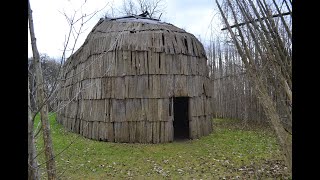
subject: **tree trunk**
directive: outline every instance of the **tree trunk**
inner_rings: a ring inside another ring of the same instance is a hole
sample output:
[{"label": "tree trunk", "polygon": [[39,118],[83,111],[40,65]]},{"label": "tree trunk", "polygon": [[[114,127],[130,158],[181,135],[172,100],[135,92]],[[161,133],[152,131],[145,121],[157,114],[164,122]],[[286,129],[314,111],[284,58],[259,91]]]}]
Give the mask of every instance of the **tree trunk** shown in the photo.
[{"label": "tree trunk", "polygon": [[51,136],[50,129],[50,125],[48,119],[48,108],[45,102],[44,85],[40,61],[40,58],[38,50],[37,51],[36,41],[33,24],[32,11],[30,6],[30,2],[28,0],[28,11],[29,25],[31,41],[33,54],[33,59],[35,67],[35,70],[38,89],[37,87],[37,97],[38,107],[41,108],[40,113],[40,117],[42,125],[45,153],[46,160],[46,164],[48,179],[51,180],[56,179],[55,164],[54,156],[53,152]]},{"label": "tree trunk", "polygon": [[264,110],[266,114],[269,118],[270,119],[279,141],[283,151],[284,156],[285,156],[289,171],[291,171],[292,167],[292,137],[285,129],[281,123],[281,121],[278,113],[275,108],[275,105],[271,98],[268,94],[265,86],[261,80],[257,78],[256,80],[255,78],[255,82],[257,85],[258,94],[259,96],[261,101],[260,101],[264,108]]},{"label": "tree trunk", "polygon": [[[236,36],[232,30],[224,13],[222,10],[220,5],[217,0],[216,3],[222,16],[223,20],[226,25],[241,58],[249,74],[249,76],[254,83],[256,92],[262,106],[266,114],[270,120],[272,125],[275,130],[277,136],[284,154],[286,162],[288,166],[289,171],[291,172],[292,166],[292,137],[285,129],[281,123],[281,120],[276,108],[275,104],[270,95],[268,95],[268,85],[264,83],[262,79],[265,79],[265,76],[258,72],[256,68],[254,59],[251,54],[247,44],[240,28],[237,25],[237,29],[241,40],[239,41]],[[237,17],[234,9],[230,1],[231,0],[227,0],[229,6],[231,10],[235,23],[238,24]],[[256,47],[260,45],[259,43],[256,43]]]},{"label": "tree trunk", "polygon": [[31,108],[30,100],[30,96],[29,81],[28,82],[28,179],[31,180],[38,180],[40,176],[39,175],[39,170],[37,166],[36,153],[36,149],[35,145],[34,136],[33,130],[34,124]]}]

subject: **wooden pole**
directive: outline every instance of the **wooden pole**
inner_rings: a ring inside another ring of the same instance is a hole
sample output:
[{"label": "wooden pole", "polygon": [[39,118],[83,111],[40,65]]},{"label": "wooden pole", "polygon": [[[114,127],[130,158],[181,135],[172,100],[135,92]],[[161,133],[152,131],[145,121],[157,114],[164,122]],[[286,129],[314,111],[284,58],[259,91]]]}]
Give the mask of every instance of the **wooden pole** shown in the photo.
[{"label": "wooden pole", "polygon": [[[288,134],[281,123],[280,117],[275,106],[275,104],[272,99],[268,93],[267,85],[264,83],[262,78],[264,78],[257,70],[254,66],[254,60],[250,53],[246,42],[242,33],[241,29],[237,26],[241,40],[241,45],[237,38],[232,30],[224,13],[222,10],[220,5],[217,0],[216,3],[231,36],[238,50],[239,55],[241,56],[242,61],[243,61],[251,79],[256,87],[256,91],[259,98],[260,98],[260,102],[266,114],[269,118],[273,127],[274,128],[281,146],[283,151],[288,168],[291,172],[292,164],[292,140],[290,134]],[[234,9],[230,1],[228,0],[228,4],[232,12],[234,19],[237,25],[237,17],[235,13]]]},{"label": "wooden pole", "polygon": [[45,99],[44,88],[44,82],[42,74],[40,59],[40,56],[37,48],[35,35],[34,30],[32,12],[30,5],[30,3],[28,0],[28,13],[29,25],[31,41],[33,54],[33,61],[34,61],[37,83],[38,88],[37,89],[37,99],[39,107],[43,104],[44,104],[42,107],[40,111],[40,117],[42,125],[45,150],[46,163],[48,178],[50,180],[55,180],[56,178],[56,172],[55,163],[52,144],[51,134],[50,129],[50,125],[48,119],[48,108],[46,104],[47,103],[44,103]]},{"label": "wooden pole", "polygon": [[[233,28],[245,25],[251,23],[256,22],[254,21],[259,21],[259,19],[254,19],[254,20],[241,23],[240,23],[230,26],[230,28]],[[285,12],[287,13],[275,14],[277,15],[272,15],[272,17],[281,17],[279,16],[283,17],[281,16],[291,15],[291,13],[289,12]],[[222,30],[227,30],[228,28],[226,27],[224,28],[220,29]],[[263,18],[260,19],[263,20],[268,19],[265,17]]]},{"label": "wooden pole", "polygon": [[39,170],[37,166],[38,165],[36,157],[36,150],[34,138],[34,134],[33,130],[34,124],[31,108],[30,100],[30,96],[29,79],[28,82],[28,179],[31,180],[37,180],[40,178],[39,174]]}]

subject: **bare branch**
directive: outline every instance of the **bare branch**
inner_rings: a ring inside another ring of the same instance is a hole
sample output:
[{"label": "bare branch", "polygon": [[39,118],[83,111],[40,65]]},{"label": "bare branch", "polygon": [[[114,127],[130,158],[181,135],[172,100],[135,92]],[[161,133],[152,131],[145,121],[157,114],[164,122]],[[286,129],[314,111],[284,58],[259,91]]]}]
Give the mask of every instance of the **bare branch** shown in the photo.
[{"label": "bare branch", "polygon": [[[251,23],[253,23],[255,21],[260,21],[257,19],[254,20],[245,22],[237,24],[230,26],[232,28],[245,25]],[[273,15],[271,16],[274,17],[279,17],[282,16],[280,17],[287,15],[291,15],[291,13],[289,12],[285,13],[284,13]],[[224,28],[220,29],[222,30],[226,30],[228,28],[226,27]],[[263,20],[268,19],[265,17],[263,18],[260,19]]]}]

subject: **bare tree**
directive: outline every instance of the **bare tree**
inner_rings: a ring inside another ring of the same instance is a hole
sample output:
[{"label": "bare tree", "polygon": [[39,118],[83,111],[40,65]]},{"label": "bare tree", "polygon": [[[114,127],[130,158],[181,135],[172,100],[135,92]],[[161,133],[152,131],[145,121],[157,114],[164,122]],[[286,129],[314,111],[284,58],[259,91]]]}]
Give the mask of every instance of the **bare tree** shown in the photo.
[{"label": "bare tree", "polygon": [[38,165],[36,157],[36,149],[34,139],[34,130],[33,132],[34,122],[32,116],[32,114],[30,102],[30,95],[29,80],[28,83],[28,179],[33,180],[37,180],[40,178],[39,173],[37,166]]},{"label": "bare tree", "polygon": [[166,3],[165,0],[123,0],[121,10],[120,8],[120,13],[128,15],[136,15],[141,13],[148,12],[148,14],[147,16],[151,18],[160,19],[160,18],[165,11],[166,7]]},{"label": "bare tree", "polygon": [[36,102],[36,77],[34,71],[33,58],[28,58],[28,75],[29,91],[30,107],[29,107],[31,112],[36,112],[37,107],[35,106],[37,105]]},{"label": "bare tree", "polygon": [[[28,0],[28,13],[29,25],[31,41],[32,45],[33,57],[35,68],[37,84],[38,86],[37,91],[37,102],[40,108],[40,118],[42,125],[43,135],[45,150],[46,163],[48,178],[49,180],[54,179],[56,179],[56,172],[54,156],[53,151],[51,135],[50,130],[50,125],[48,119],[48,108],[45,102],[44,86],[44,82],[42,74],[40,59],[40,56],[37,48],[35,35],[34,30],[32,12],[30,5],[30,3]],[[30,147],[34,146],[34,144],[30,144]],[[28,125],[33,126],[33,123]],[[31,139],[30,143],[34,142]],[[29,135],[32,136],[34,135]]]},{"label": "bare tree", "polygon": [[[58,76],[60,65],[56,60],[50,57],[46,54],[40,54],[40,58],[41,68],[43,73],[44,83],[44,87],[45,97],[48,98],[48,97],[52,91],[55,83],[55,81],[58,77]],[[34,71],[34,69],[33,58],[29,58],[28,61],[28,67],[29,74],[28,78],[31,83],[30,89],[31,97],[31,102],[32,111],[34,112],[36,108],[37,110],[35,98],[36,96],[36,88],[37,86],[36,81],[36,77]],[[47,103],[49,112],[53,110],[54,106],[54,102],[53,104],[52,101],[55,97],[53,97],[49,99],[48,104]],[[50,96],[54,96],[57,94],[55,93]]]},{"label": "bare tree", "polygon": [[[101,9],[88,14],[81,13],[86,2],[86,0],[77,11],[75,9],[72,15],[68,16],[66,12],[60,12],[65,16],[69,26],[69,30],[65,38],[62,56],[61,57],[60,64],[45,55],[40,56],[37,47],[34,31],[32,13],[29,1],[28,3],[29,23],[33,55],[32,63],[29,63],[29,79],[33,86],[33,93],[29,91],[29,95],[36,95],[36,107],[34,107],[33,112],[29,111],[29,125],[28,129],[29,135],[29,158],[35,161],[30,163],[35,173],[31,171],[29,172],[36,175],[29,175],[35,177],[40,175],[36,174],[42,165],[46,163],[48,179],[60,179],[60,177],[63,173],[58,176],[55,164],[50,164],[55,162],[54,159],[68,148],[69,148],[74,141],[67,146],[64,150],[54,155],[52,151],[52,143],[50,129],[48,119],[48,105],[57,103],[58,99],[56,95],[59,88],[58,81],[61,80],[58,75],[63,74],[62,66],[65,62],[67,51],[74,52],[76,44],[80,36],[85,30],[84,25],[93,18],[96,14],[107,6],[107,5]],[[36,150],[31,148],[34,147],[34,139],[42,129],[43,134],[44,144],[44,151],[40,150],[36,155]],[[40,111],[40,117],[41,127],[33,131],[33,125],[35,117]],[[45,153],[45,161],[37,166],[36,158],[43,152]],[[62,106],[52,107],[52,111],[55,112],[64,108],[68,108],[68,104]],[[48,153],[48,148],[51,148],[51,153]],[[81,11],[80,18],[79,15],[80,10]],[[78,24],[78,27],[74,27]]]},{"label": "bare tree", "polygon": [[215,39],[211,39],[210,42],[206,48],[206,52],[208,59],[208,64],[210,71],[210,78],[214,89],[213,93],[214,95],[213,104],[215,112],[215,117],[222,118],[238,119],[242,121],[244,126],[246,126],[255,123],[268,123],[268,119],[266,118],[265,114],[261,109],[261,105],[258,98],[255,96],[255,92],[251,90],[254,86],[248,76],[241,58],[237,53],[237,49],[229,40],[219,36]]},{"label": "bare tree", "polygon": [[124,15],[129,15],[138,14],[138,11],[137,6],[133,0],[123,0],[122,5],[120,12],[121,13],[126,14]]},{"label": "bare tree", "polygon": [[[224,1],[225,9],[215,0],[221,14],[224,23],[240,56],[242,61],[249,76],[255,87],[256,94],[261,104],[275,131],[282,149],[289,170],[291,171],[292,165],[292,136],[290,131],[288,131],[281,121],[281,115],[280,111],[287,116],[290,123],[292,122],[291,113],[292,98],[291,91],[292,84],[291,77],[291,51],[289,51],[290,44],[284,42],[291,42],[291,33],[283,17],[288,13],[281,12],[277,6],[273,7],[264,0],[256,0],[254,3],[252,0],[244,1],[237,0],[232,2],[229,0]],[[278,23],[273,19],[279,16],[282,20]],[[280,34],[280,29],[284,29],[286,33]],[[234,25],[230,25],[230,21],[234,21]],[[275,12],[279,12],[277,16],[273,15]]]}]

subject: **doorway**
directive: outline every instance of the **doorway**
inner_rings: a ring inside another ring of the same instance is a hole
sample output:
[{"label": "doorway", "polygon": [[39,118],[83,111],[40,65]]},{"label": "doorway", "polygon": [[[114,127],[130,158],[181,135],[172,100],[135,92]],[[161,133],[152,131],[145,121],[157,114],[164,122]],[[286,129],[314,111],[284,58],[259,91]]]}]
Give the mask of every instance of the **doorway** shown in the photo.
[{"label": "doorway", "polygon": [[189,97],[174,97],[173,100],[174,119],[173,123],[174,131],[174,138],[175,140],[182,139],[189,139]]}]

